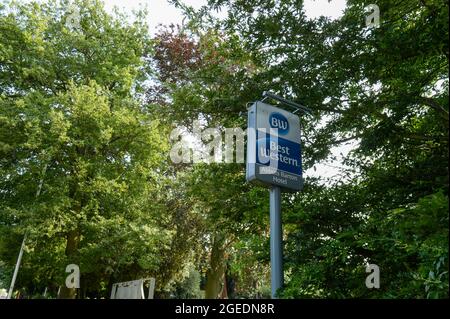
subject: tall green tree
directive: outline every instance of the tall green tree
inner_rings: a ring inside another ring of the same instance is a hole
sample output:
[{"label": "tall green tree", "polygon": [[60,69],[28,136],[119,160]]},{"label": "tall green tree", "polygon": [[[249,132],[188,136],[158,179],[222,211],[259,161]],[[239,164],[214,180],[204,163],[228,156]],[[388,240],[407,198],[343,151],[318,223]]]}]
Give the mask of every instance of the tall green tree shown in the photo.
[{"label": "tall green tree", "polygon": [[[12,267],[20,240],[14,234],[28,234],[25,256],[18,283],[27,286],[46,286],[56,281],[61,287],[60,298],[75,298],[75,289],[67,289],[64,284],[64,272],[66,264],[73,263],[80,265],[83,286],[107,295],[106,287],[112,280],[125,279],[145,273],[156,273],[159,265],[156,255],[170,243],[171,233],[157,224],[162,208],[150,199],[158,199],[160,174],[164,168],[164,158],[168,148],[163,129],[147,110],[142,108],[138,98],[149,70],[147,58],[151,51],[151,41],[141,12],[130,23],[123,14],[108,15],[99,1],[50,1],[42,3],[30,3],[4,2],[0,12],[1,37],[0,48],[0,156],[1,236],[8,244],[3,252]],[[77,11],[76,24],[66,23]]]},{"label": "tall green tree", "polygon": [[[194,29],[181,30],[173,26],[162,30],[156,35],[155,58],[158,81],[147,96],[150,103],[158,103],[158,110],[169,123],[186,126],[186,134],[193,133],[194,121],[203,121],[201,129],[214,126],[223,132],[221,138],[224,143],[224,129],[237,127],[245,130],[245,102],[253,98],[254,76],[257,68],[250,55],[243,48],[238,37],[220,32],[211,28],[204,30]],[[243,163],[213,163],[185,164],[174,165],[174,178],[186,181],[184,192],[192,202],[191,209],[196,211],[203,218],[202,243],[206,250],[207,266],[197,263],[206,277],[205,284],[205,298],[217,298],[225,286],[225,273],[236,266],[233,262],[239,260],[237,254],[242,253],[235,246],[244,247],[240,243],[246,233],[250,238],[263,234],[267,225],[263,207],[268,203],[259,200],[258,194],[265,193],[260,189],[251,190],[245,180]],[[203,145],[209,141],[196,141]]]},{"label": "tall green tree", "polygon": [[[258,68],[254,78],[257,84],[253,88],[257,93],[267,89],[310,107],[314,116],[302,119],[304,169],[330,157],[332,148],[351,141],[355,141],[356,149],[340,164],[348,164],[341,179],[332,185],[322,186],[312,179],[307,180],[304,191],[294,197],[286,197],[285,230],[288,237],[286,244],[287,284],[283,295],[288,297],[445,297],[448,277],[448,206],[444,204],[448,197],[448,3],[444,1],[380,1],[381,24],[376,27],[366,26],[365,2],[349,0],[343,16],[335,20],[325,18],[309,19],[303,10],[303,1],[281,1],[211,1],[198,12],[186,7],[186,14],[192,17],[194,27],[204,30],[213,27],[238,38]],[[364,287],[365,263],[379,263],[384,287],[374,293]],[[221,22],[214,21],[211,12],[218,9],[227,10],[227,18]],[[412,226],[408,213],[418,218],[416,226]],[[396,291],[400,284],[404,289]]]}]

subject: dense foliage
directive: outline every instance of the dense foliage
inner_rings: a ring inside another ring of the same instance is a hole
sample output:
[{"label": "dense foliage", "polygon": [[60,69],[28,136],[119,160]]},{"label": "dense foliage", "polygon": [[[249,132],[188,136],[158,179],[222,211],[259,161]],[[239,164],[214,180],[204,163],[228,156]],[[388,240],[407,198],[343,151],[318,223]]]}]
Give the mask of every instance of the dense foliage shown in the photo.
[{"label": "dense foliage", "polygon": [[[159,298],[269,297],[270,292],[268,196],[265,188],[246,183],[244,163],[172,163],[169,158],[171,129],[179,125],[192,132],[195,120],[205,127],[246,127],[246,102],[256,101],[266,89],[310,107],[314,115],[301,117],[304,171],[333,158],[332,150],[353,142],[353,151],[333,164],[342,166],[339,176],[328,180],[307,177],[302,192],[283,195],[285,285],[278,293],[283,298],[448,298],[448,60],[448,2],[435,0],[378,1],[382,19],[379,27],[365,26],[365,2],[349,0],[341,18],[308,19],[303,9],[303,1],[241,1],[211,0],[198,12],[174,0],[189,19],[185,27],[164,26],[151,38],[142,11],[132,18],[119,13],[107,14],[100,1],[86,0],[75,1],[81,13],[80,28],[68,26],[65,19],[70,13],[69,1],[37,3],[6,2],[0,6],[0,284],[7,287],[23,236],[27,234],[26,249],[16,286],[31,294],[40,294],[47,286],[55,293],[63,285],[65,264],[80,264],[82,282],[79,297],[107,297],[112,283],[155,275]],[[365,287],[366,264],[378,264],[382,283],[378,290]],[[218,21],[212,14],[219,9],[227,11],[227,18]],[[75,290],[63,288],[59,297],[75,297]]]}]

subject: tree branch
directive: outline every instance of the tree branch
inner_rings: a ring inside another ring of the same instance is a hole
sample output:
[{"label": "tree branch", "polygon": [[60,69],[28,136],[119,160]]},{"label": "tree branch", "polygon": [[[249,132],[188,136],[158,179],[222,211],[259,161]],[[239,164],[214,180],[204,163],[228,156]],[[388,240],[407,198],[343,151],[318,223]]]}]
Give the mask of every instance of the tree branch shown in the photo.
[{"label": "tree branch", "polygon": [[435,99],[427,97],[421,97],[420,96],[419,101],[435,110],[448,122],[449,112],[443,108],[440,104],[435,101]]}]

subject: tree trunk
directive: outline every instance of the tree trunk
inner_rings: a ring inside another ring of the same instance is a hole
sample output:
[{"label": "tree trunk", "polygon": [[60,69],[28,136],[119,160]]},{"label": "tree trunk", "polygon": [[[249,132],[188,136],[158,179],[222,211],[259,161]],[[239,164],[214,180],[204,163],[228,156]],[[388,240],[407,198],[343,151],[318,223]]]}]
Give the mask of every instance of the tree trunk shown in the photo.
[{"label": "tree trunk", "polygon": [[220,299],[228,299],[228,293],[227,280],[226,271],[223,276],[223,287],[220,294]]},{"label": "tree trunk", "polygon": [[216,235],[214,238],[211,254],[210,263],[210,267],[207,272],[207,280],[205,286],[205,299],[216,299],[221,291],[221,284],[224,277],[225,269],[225,255],[224,240],[222,235]]},{"label": "tree trunk", "polygon": [[[75,256],[77,252],[80,238],[79,230],[73,230],[68,232],[67,236],[67,240],[65,253],[70,263],[75,262]],[[76,299],[76,288],[66,288],[65,280],[61,287],[60,292],[58,296],[59,299]]]}]

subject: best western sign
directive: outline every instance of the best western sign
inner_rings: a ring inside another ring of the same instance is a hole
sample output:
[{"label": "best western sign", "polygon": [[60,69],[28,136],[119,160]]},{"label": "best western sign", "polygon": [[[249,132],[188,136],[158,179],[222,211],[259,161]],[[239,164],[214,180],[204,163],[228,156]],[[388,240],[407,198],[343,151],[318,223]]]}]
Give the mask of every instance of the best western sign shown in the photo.
[{"label": "best western sign", "polygon": [[253,104],[249,109],[248,114],[248,129],[247,152],[246,175],[247,181],[256,181],[268,185],[276,185],[288,190],[292,190],[297,191],[302,189],[303,185],[301,158],[300,131],[299,117],[294,114],[268,104],[258,101]]}]

